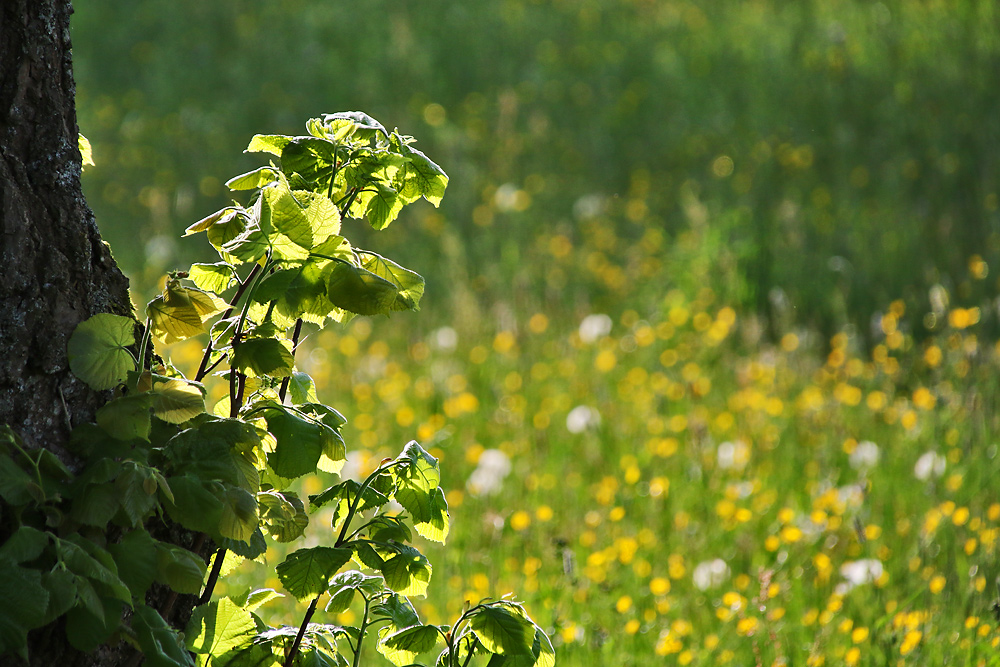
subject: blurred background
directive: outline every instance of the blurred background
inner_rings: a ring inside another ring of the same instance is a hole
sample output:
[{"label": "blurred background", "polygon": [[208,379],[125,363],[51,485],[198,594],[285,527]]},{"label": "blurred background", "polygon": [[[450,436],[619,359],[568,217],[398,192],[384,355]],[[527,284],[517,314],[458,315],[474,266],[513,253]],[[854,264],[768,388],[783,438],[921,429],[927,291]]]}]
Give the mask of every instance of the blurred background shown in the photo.
[{"label": "blurred background", "polygon": [[[941,283],[956,300],[978,305],[996,295],[996,280],[978,281],[969,258],[993,264],[1000,249],[1000,93],[1000,9],[990,0],[793,1],[507,0],[477,3],[359,0],[355,2],[198,0],[110,0],[78,5],[73,25],[80,127],[93,143],[97,167],[88,169],[84,183],[102,231],[139,293],[149,295],[164,271],[198,260],[201,245],[179,240],[183,227],[228,203],[225,180],[260,164],[260,156],[240,155],[254,133],[303,134],[305,119],[331,111],[362,110],[418,139],[420,148],[444,167],[452,179],[442,209],[418,208],[370,244],[425,275],[429,284],[426,308],[460,320],[505,307],[518,310],[570,304],[613,311],[628,300],[687,284],[709,286],[728,303],[760,314],[774,334],[791,321],[829,334],[850,323],[867,339],[871,317],[899,297],[912,305],[927,304],[929,287]],[[995,309],[983,308],[984,319],[995,320]]]},{"label": "blurred background", "polygon": [[[314,378],[321,397],[347,415],[348,474],[362,474],[415,438],[439,458],[453,522],[448,548],[420,544],[436,567],[430,597],[418,606],[431,622],[447,622],[464,601],[516,591],[554,640],[561,665],[648,665],[653,653],[687,664],[941,664],[993,664],[1000,635],[992,613],[1000,567],[999,349],[996,345],[1000,243],[1000,5],[993,0],[501,0],[475,2],[388,0],[104,0],[77,3],[73,34],[80,128],[94,147],[83,185],[100,227],[142,304],[158,290],[165,271],[217,258],[201,237],[180,238],[184,228],[228,203],[225,180],[263,164],[266,156],[242,154],[253,134],[302,134],[308,117],[359,109],[410,136],[452,179],[440,209],[419,201],[382,233],[345,225],[350,240],[419,272],[428,280],[420,310],[310,332],[296,362]],[[244,564],[228,586],[280,586],[272,569],[288,545],[273,544],[265,567]],[[205,342],[191,338],[170,351],[173,362],[191,371]],[[314,515],[306,543],[329,541],[328,515]],[[275,614],[295,623],[302,613],[287,601]],[[314,478],[301,491],[316,494],[329,480]],[[337,616],[339,624],[357,622],[356,610]]]}]

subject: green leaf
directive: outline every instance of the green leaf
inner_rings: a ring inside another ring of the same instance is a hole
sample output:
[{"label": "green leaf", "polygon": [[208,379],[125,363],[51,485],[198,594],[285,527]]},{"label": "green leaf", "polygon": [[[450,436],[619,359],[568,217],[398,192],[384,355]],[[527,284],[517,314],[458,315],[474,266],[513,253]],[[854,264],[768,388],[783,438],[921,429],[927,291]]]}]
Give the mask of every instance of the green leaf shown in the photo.
[{"label": "green leaf", "polygon": [[366,217],[373,228],[377,230],[383,229],[396,219],[405,204],[395,189],[381,183],[376,183],[368,187],[375,190],[369,201],[366,212]]},{"label": "green leaf", "polygon": [[58,539],[55,543],[61,562],[72,572],[88,579],[97,585],[97,590],[105,597],[114,597],[123,602],[131,603],[132,593],[118,576],[117,567],[111,554],[106,550],[77,533],[64,539]]},{"label": "green leaf", "polygon": [[282,150],[288,143],[292,141],[292,137],[281,135],[255,135],[252,139],[245,152],[267,152],[277,156],[281,155]]},{"label": "green leaf", "polygon": [[213,263],[215,264],[201,263],[192,264],[189,270],[189,279],[199,288],[208,292],[221,293],[230,287],[236,279],[235,267],[225,262]]},{"label": "green leaf", "polygon": [[204,480],[194,474],[188,474],[170,477],[168,481],[175,495],[175,502],[165,502],[164,506],[171,519],[189,530],[207,533],[212,536],[217,536],[223,509],[223,485],[219,482]]},{"label": "green leaf", "polygon": [[177,630],[168,625],[156,610],[144,604],[136,605],[131,624],[144,656],[144,665],[151,667],[195,667],[195,662],[185,648],[183,640]]},{"label": "green leaf", "polygon": [[101,459],[90,466],[74,481],[72,492],[73,499],[70,515],[75,521],[88,525],[103,527],[117,514],[121,505],[118,491],[112,482],[121,472],[122,464],[110,459]]},{"label": "green leaf", "polygon": [[241,209],[238,207],[226,207],[209,215],[186,228],[183,236],[189,236],[204,231],[208,231],[217,226],[224,227],[232,223]]},{"label": "green leaf", "polygon": [[308,524],[308,518],[302,502],[297,495],[289,491],[279,492],[271,490],[258,493],[257,500],[260,507],[260,519],[262,524],[273,539],[279,542],[289,542],[301,536]]},{"label": "green leaf", "polygon": [[271,211],[271,222],[273,230],[283,235],[300,248],[309,251],[326,241],[329,237],[338,233],[341,225],[340,212],[330,199],[324,195],[310,192],[291,192],[287,180],[282,176],[281,180],[264,190],[263,195]]},{"label": "green leaf", "polygon": [[338,435],[334,430],[319,420],[311,418],[305,413],[272,401],[266,401],[258,408],[254,408],[250,414],[263,417],[267,422],[268,431],[274,436],[276,442],[274,451],[267,455],[268,464],[275,473],[281,477],[291,479],[315,471],[320,456],[336,444]]},{"label": "green leaf", "polygon": [[384,633],[385,628],[379,631],[380,639],[376,648],[390,661],[399,667],[410,665],[419,654],[432,650],[437,643],[440,636],[436,627],[432,626],[417,626],[402,630],[394,634]]},{"label": "green leaf", "polygon": [[232,191],[254,190],[265,186],[275,181],[278,176],[278,172],[274,169],[270,167],[262,167],[235,177],[226,182],[226,186]]},{"label": "green leaf", "polygon": [[151,419],[154,397],[149,393],[126,395],[110,401],[97,410],[96,417],[97,424],[109,435],[116,439],[125,441],[135,439],[148,440],[151,426]]},{"label": "green leaf", "polygon": [[101,613],[98,615],[83,607],[77,606],[69,610],[66,616],[66,635],[71,645],[78,650],[87,653],[92,652],[109,640],[111,636],[119,627],[125,605],[121,601],[108,598],[100,598]]},{"label": "green leaf", "polygon": [[284,173],[290,175],[295,173],[314,187],[324,187],[329,183],[336,147],[332,142],[325,139],[313,137],[295,137],[281,149],[281,168]]},{"label": "green leaf", "polygon": [[74,374],[94,389],[101,390],[114,388],[125,381],[128,372],[135,369],[135,361],[127,348],[135,344],[134,331],[135,322],[129,318],[107,313],[99,313],[79,324],[70,337],[68,344],[68,357],[70,367]]},{"label": "green leaf", "polygon": [[0,458],[0,497],[12,505],[25,505],[34,501],[40,491],[36,481],[13,460],[9,455],[3,454]]},{"label": "green leaf", "polygon": [[541,629],[535,626],[534,638],[530,653],[500,654],[494,654],[486,667],[555,667],[555,652],[550,640]]},{"label": "green leaf", "polygon": [[389,631],[394,633],[406,628],[420,625],[419,618],[412,604],[406,598],[396,594],[392,594],[383,602],[372,607],[372,618],[390,621],[386,626]]},{"label": "green leaf", "polygon": [[380,590],[383,584],[381,577],[366,575],[356,570],[350,570],[339,574],[331,581],[328,590],[331,597],[326,606],[325,611],[332,613],[341,613],[349,608],[356,591],[361,591],[370,597]]},{"label": "green leaf", "polygon": [[419,302],[424,292],[424,279],[418,274],[374,253],[362,251],[361,255],[363,268],[395,285],[397,289],[397,296],[390,306],[392,310],[400,311],[405,310],[419,311]]},{"label": "green leaf", "polygon": [[158,484],[152,468],[132,461],[126,461],[115,482],[115,490],[120,500],[122,510],[129,520],[131,526],[141,525],[145,519],[157,505],[157,494]]},{"label": "green leaf", "polygon": [[258,526],[258,507],[256,497],[245,489],[229,487],[226,491],[219,527],[219,534],[226,538],[245,542],[250,540]]},{"label": "green leaf", "polygon": [[400,516],[392,516],[385,514],[381,514],[376,516],[369,521],[365,528],[371,540],[379,542],[385,542],[394,541],[403,543],[412,541],[412,533]]},{"label": "green leaf", "polygon": [[40,626],[46,622],[46,616],[50,595],[43,584],[42,573],[34,569],[22,568],[5,558],[0,560],[3,575],[0,579],[0,596],[4,603],[0,608],[0,627],[21,636],[27,631]]},{"label": "green leaf", "polygon": [[227,303],[213,294],[199,289],[181,286],[179,280],[171,279],[167,283],[163,293],[148,303],[146,313],[150,320],[152,333],[164,343],[169,344],[206,332],[204,324],[208,319],[230,307]]},{"label": "green leaf", "polygon": [[407,203],[411,202],[422,196],[435,207],[439,206],[449,181],[447,176],[443,169],[432,161],[422,152],[410,146],[406,140],[395,132],[389,141],[394,148],[401,155],[410,159],[397,177],[404,185],[399,189],[401,198]]},{"label": "green leaf", "polygon": [[500,604],[481,607],[470,615],[470,624],[473,631],[486,649],[493,653],[506,655],[525,654],[530,655],[535,636],[535,626],[524,616]]},{"label": "green leaf", "polygon": [[315,597],[326,590],[333,575],[350,560],[352,554],[351,549],[326,547],[314,547],[295,551],[290,554],[276,569],[279,579],[287,590],[299,600]]},{"label": "green leaf", "polygon": [[[361,489],[361,484],[353,480],[346,480],[341,483],[330,487],[320,494],[309,496],[311,510],[315,510],[330,502],[336,501],[337,503],[332,520],[334,529],[338,527],[339,522],[346,517],[348,511]],[[389,502],[389,498],[368,485],[364,491],[357,508],[358,513],[374,508],[381,507]]]},{"label": "green leaf", "polygon": [[383,555],[384,562],[379,568],[386,582],[386,586],[395,592],[405,596],[424,596],[428,587],[432,571],[431,565],[427,558],[416,549],[407,545],[399,544],[391,544],[391,548],[386,550],[391,556],[387,558]]},{"label": "green leaf", "polygon": [[257,635],[257,626],[250,612],[225,597],[207,604],[197,607],[192,615],[185,632],[187,648],[195,653],[216,656],[220,656],[232,649],[250,644]]},{"label": "green leaf", "polygon": [[445,543],[450,527],[450,520],[447,503],[441,487],[436,487],[429,493],[410,487],[400,486],[394,494],[394,499],[408,511],[413,521],[415,530],[424,538],[441,543]]},{"label": "green leaf", "polygon": [[225,539],[221,541],[220,546],[225,548],[229,551],[245,559],[251,560],[255,559],[267,551],[268,546],[260,527],[259,525],[248,541],[240,541]]},{"label": "green leaf", "polygon": [[158,556],[157,543],[143,528],[127,532],[119,543],[109,545],[108,549],[117,566],[119,577],[128,587],[136,599],[143,599],[146,592],[156,578],[158,567]]},{"label": "green leaf", "polygon": [[77,576],[67,570],[58,568],[42,573],[42,583],[49,595],[43,626],[47,625],[67,612],[78,602],[76,588]]},{"label": "green leaf", "polygon": [[0,562],[8,561],[17,564],[34,560],[40,556],[49,543],[49,534],[29,526],[21,526],[14,533],[10,535],[0,548]]},{"label": "green leaf", "polygon": [[327,278],[332,268],[330,260],[322,260],[291,264],[263,279],[255,291],[254,300],[260,303],[274,302],[276,311],[288,318],[295,319],[305,316],[318,324],[333,310],[334,305],[327,297]]},{"label": "green leaf", "polygon": [[335,305],[348,311],[361,315],[385,314],[391,312],[398,295],[398,289],[394,284],[365,269],[340,261],[332,263],[328,278],[328,298]]},{"label": "green leaf", "polygon": [[405,446],[403,451],[394,461],[397,465],[392,468],[400,485],[422,491],[428,492],[437,487],[440,481],[440,472],[438,460],[432,456],[415,441],[411,441]]},{"label": "green leaf", "polygon": [[290,378],[289,385],[290,394],[293,404],[300,405],[304,403],[318,402],[315,384],[314,380],[305,372],[295,371]]},{"label": "green leaf", "polygon": [[156,580],[179,593],[186,594],[196,594],[200,592],[206,571],[206,564],[198,555],[180,547],[163,543],[157,543],[157,567]]},{"label": "green leaf", "polygon": [[328,128],[332,129],[345,126],[339,122],[346,121],[351,129],[350,134],[343,135],[367,141],[376,137],[379,133],[384,136],[388,136],[388,132],[381,123],[364,112],[354,111],[324,114],[323,122]]},{"label": "green leaf", "polygon": [[267,376],[281,378],[291,376],[294,370],[294,358],[288,347],[279,340],[272,338],[252,338],[243,341],[234,346],[233,366],[247,375],[258,377]]},{"label": "green leaf", "polygon": [[230,599],[238,606],[246,610],[251,612],[270,601],[277,598],[284,597],[283,595],[270,588],[264,589],[248,589],[241,595],[234,597],[230,595]]},{"label": "green leaf", "polygon": [[187,421],[200,414],[205,412],[204,389],[198,385],[181,379],[168,379],[170,380],[154,382],[152,393],[153,399],[152,404],[153,414],[161,420],[174,424],[180,424]]},{"label": "green leaf", "polygon": [[252,462],[254,450],[260,447],[260,439],[254,426],[238,419],[209,419],[179,433],[169,440],[165,448],[166,454],[173,464],[175,473],[194,473],[204,480],[216,479],[255,494],[259,488],[259,474]]}]

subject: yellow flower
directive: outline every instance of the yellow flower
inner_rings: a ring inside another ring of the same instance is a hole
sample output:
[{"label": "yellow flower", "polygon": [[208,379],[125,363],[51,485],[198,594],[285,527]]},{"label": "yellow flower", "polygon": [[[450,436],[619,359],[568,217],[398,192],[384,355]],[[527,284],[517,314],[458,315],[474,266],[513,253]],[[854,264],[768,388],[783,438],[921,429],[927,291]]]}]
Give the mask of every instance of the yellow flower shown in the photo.
[{"label": "yellow flower", "polygon": [[511,515],[509,522],[509,524],[513,530],[520,531],[527,529],[531,523],[531,517],[527,512],[520,510]]},{"label": "yellow flower", "polygon": [[659,596],[669,593],[671,586],[669,579],[662,577],[655,577],[650,582],[649,587],[651,592],[655,595]]}]

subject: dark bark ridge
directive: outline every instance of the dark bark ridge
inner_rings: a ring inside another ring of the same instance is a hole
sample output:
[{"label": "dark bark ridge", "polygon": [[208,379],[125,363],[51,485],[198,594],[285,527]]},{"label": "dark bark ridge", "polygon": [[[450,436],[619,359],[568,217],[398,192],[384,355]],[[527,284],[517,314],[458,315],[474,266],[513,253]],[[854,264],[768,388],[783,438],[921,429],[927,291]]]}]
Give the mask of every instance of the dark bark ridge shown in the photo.
[{"label": "dark bark ridge", "polygon": [[91,420],[95,409],[107,399],[74,378],[67,368],[66,343],[76,324],[99,311],[131,315],[127,280],[116,266],[106,245],[100,239],[94,216],[84,200],[80,181],[81,161],[78,149],[74,82],[72,77],[69,20],[72,10],[67,0],[6,0],[0,4],[0,266],[0,421],[13,427],[31,447],[49,447],[67,461],[63,448],[72,425]]}]

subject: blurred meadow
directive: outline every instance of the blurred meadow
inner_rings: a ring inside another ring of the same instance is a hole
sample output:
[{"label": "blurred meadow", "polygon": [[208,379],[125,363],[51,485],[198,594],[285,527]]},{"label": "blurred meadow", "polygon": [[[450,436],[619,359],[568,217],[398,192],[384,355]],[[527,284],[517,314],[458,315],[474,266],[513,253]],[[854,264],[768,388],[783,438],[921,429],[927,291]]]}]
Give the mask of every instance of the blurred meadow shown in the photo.
[{"label": "blurred meadow", "polygon": [[[422,545],[435,568],[429,596],[418,609],[435,623],[459,615],[464,600],[515,592],[554,639],[559,665],[799,665],[1000,664],[1000,618],[996,613],[1000,511],[998,442],[1000,239],[1000,7],[992,0],[697,0],[495,0],[479,3],[389,1],[110,0],[77,4],[73,32],[80,127],[95,151],[83,183],[103,233],[142,304],[158,290],[165,271],[212,259],[203,243],[180,237],[185,227],[229,202],[224,181],[261,163],[241,153],[254,133],[300,134],[307,117],[359,109],[408,135],[452,177],[442,207],[416,206],[379,235],[352,230],[360,243],[419,272],[428,280],[422,310],[311,332],[296,361],[315,379],[321,397],[346,415],[350,471],[362,474],[415,438],[440,458],[453,521],[448,546]],[[243,564],[228,586],[280,586],[270,565]],[[194,369],[205,341],[188,340],[169,350],[178,367]],[[308,533],[315,544],[327,538],[329,516],[317,511]],[[304,491],[315,494],[330,481],[316,479]],[[320,621],[350,623],[353,611]]]}]

